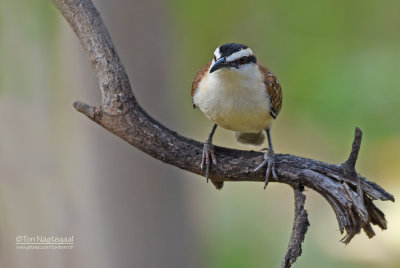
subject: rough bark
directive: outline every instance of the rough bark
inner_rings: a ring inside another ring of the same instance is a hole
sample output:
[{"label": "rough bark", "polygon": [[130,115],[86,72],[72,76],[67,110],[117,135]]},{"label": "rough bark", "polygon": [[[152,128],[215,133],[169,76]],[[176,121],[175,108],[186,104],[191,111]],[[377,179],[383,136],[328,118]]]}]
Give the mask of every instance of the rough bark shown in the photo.
[{"label": "rough bark", "polygon": [[295,214],[292,232],[287,252],[282,262],[281,267],[286,268],[291,266],[301,254],[302,250],[301,245],[305,238],[305,235],[310,225],[308,220],[308,216],[307,212],[304,208],[304,204],[307,197],[302,193],[303,189],[304,188],[300,186],[296,188],[293,188],[294,192],[295,204]]},{"label": "rough bark", "polygon": [[[55,4],[66,19],[76,34],[82,45],[89,54],[93,69],[97,76],[102,94],[102,104],[98,107],[93,107],[81,102],[75,102],[74,107],[95,122],[145,153],[164,162],[199,175],[204,175],[200,166],[203,143],[184,137],[162,125],[143,110],[134,97],[128,77],[112,43],[111,39],[99,14],[90,0],[54,0]],[[301,192],[302,187],[306,186],[316,191],[326,199],[334,210],[338,221],[340,232],[345,234],[342,242],[349,243],[351,239],[363,229],[370,238],[375,235],[371,224],[377,225],[384,230],[387,226],[384,214],[372,202],[377,199],[394,201],[394,197],[379,186],[363,177],[356,172],[354,167],[357,159],[362,137],[361,130],[356,128],[355,136],[350,156],[344,163],[335,165],[287,154],[276,154],[276,169],[280,183],[284,183],[293,187],[295,191],[295,220],[290,244],[282,266],[289,268],[301,253],[301,245],[308,225],[307,214],[304,209],[305,196]],[[256,172],[252,171],[263,159],[263,153],[251,151],[242,151],[215,146],[215,151],[218,161],[218,165],[213,166],[209,177],[217,182],[230,181],[264,181],[265,169]],[[270,182],[278,182],[270,177]]]}]

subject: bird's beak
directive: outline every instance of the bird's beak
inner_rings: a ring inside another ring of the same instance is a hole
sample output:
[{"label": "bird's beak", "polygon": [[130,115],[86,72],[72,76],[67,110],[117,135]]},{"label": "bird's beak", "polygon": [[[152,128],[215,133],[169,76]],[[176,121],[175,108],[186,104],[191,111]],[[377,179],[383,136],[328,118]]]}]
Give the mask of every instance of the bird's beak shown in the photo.
[{"label": "bird's beak", "polygon": [[225,67],[229,67],[231,66],[227,61],[226,63],[226,59],[223,57],[216,61],[210,70],[210,73],[214,73],[213,72]]}]

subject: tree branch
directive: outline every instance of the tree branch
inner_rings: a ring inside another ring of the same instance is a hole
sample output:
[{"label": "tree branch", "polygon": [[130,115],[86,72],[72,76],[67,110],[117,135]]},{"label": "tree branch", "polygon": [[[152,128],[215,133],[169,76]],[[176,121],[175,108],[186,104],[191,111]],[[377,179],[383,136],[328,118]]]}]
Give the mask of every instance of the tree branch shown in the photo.
[{"label": "tree branch", "polygon": [[302,251],[301,245],[304,240],[307,231],[310,224],[309,224],[307,211],[304,209],[304,205],[306,197],[302,192],[302,185],[297,187],[293,187],[295,200],[295,215],[292,232],[287,252],[282,262],[281,267],[284,268],[290,267],[297,259],[301,255]]},{"label": "tree branch", "polygon": [[[116,52],[102,19],[90,0],[53,0],[76,34],[82,45],[89,54],[93,69],[97,76],[102,94],[102,105],[96,108],[80,102],[73,103],[75,108],[95,122],[145,153],[164,162],[199,175],[203,175],[200,165],[203,143],[198,142],[182,136],[162,125],[146,113],[137,102],[131,89],[127,74]],[[357,128],[350,156],[343,164],[335,165],[287,154],[276,154],[276,168],[280,183],[291,185],[295,189],[296,203],[296,216],[295,225],[303,226],[298,231],[296,226],[292,235],[291,241],[303,241],[306,228],[306,213],[303,207],[305,197],[298,188],[300,184],[309,187],[321,194],[330,204],[335,212],[341,233],[346,232],[343,240],[346,244],[363,228],[370,238],[374,235],[371,224],[378,225],[381,229],[386,229],[386,222],[384,214],[372,203],[377,199],[394,201],[394,197],[376,184],[357,174],[354,168],[357,158],[361,142],[361,130]],[[217,165],[212,167],[210,178],[217,182],[230,181],[264,181],[265,169],[257,172],[252,171],[263,159],[263,154],[259,152],[234,150],[215,146],[215,153],[219,161]],[[288,259],[288,268],[301,253],[300,242],[296,242],[297,248],[293,255],[290,245],[287,254],[297,257]],[[276,181],[270,177],[271,182]]]}]

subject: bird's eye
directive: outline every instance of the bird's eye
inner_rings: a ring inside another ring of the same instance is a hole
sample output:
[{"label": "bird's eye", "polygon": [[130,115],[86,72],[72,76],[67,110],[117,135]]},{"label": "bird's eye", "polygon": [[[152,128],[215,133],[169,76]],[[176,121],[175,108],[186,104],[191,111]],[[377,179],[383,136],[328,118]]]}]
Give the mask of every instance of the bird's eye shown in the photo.
[{"label": "bird's eye", "polygon": [[248,63],[247,62],[247,57],[243,57],[239,59],[239,63],[242,64]]},{"label": "bird's eye", "polygon": [[216,60],[216,56],[214,54],[213,58],[215,62]]}]

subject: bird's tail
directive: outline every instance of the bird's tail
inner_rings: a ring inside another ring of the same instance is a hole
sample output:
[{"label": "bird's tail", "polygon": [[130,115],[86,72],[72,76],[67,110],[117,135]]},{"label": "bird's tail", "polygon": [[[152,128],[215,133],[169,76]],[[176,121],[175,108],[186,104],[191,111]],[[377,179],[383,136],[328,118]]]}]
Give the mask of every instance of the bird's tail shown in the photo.
[{"label": "bird's tail", "polygon": [[257,133],[236,132],[235,133],[235,137],[238,142],[244,144],[249,144],[257,146],[261,145],[264,142],[265,138],[265,132],[263,131],[261,131]]}]

